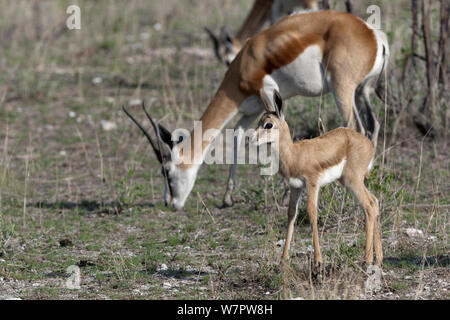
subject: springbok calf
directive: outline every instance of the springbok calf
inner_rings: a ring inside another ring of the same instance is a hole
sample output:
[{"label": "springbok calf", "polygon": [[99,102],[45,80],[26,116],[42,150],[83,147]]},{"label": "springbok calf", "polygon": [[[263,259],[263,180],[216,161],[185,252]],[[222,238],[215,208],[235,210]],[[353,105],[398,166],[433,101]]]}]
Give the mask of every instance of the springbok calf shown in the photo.
[{"label": "springbok calf", "polygon": [[289,250],[296,219],[301,188],[306,185],[308,195],[307,200],[307,211],[312,229],[316,268],[323,262],[320,250],[317,223],[317,205],[319,191],[321,187],[338,179],[346,187],[350,190],[364,209],[366,221],[366,247],[365,258],[368,265],[373,263],[373,247],[375,248],[376,258],[376,264],[380,265],[382,261],[382,249],[378,201],[367,189],[364,184],[364,179],[369,177],[375,151],[371,141],[361,134],[347,128],[341,128],[335,129],[317,138],[293,142],[288,125],[284,118],[282,110],[282,100],[277,91],[274,92],[275,98],[270,100],[265,91],[261,89],[261,96],[267,112],[263,115],[251,141],[257,145],[276,143],[274,150],[278,156],[280,172],[284,178],[288,180],[291,190],[288,211],[288,226],[282,259],[286,261],[289,257]]},{"label": "springbok calf", "polygon": [[318,10],[318,0],[255,0],[251,9],[244,22],[234,38],[231,37],[223,27],[219,36],[216,36],[211,30],[206,27],[205,28],[213,43],[215,54],[218,60],[229,66],[240,50],[247,39],[253,36],[260,31],[266,21],[270,19],[272,25],[278,20],[280,15],[287,14],[291,12],[296,6],[303,6],[305,9]]},{"label": "springbok calf", "polygon": [[[244,132],[263,111],[264,107],[258,95],[261,88],[271,97],[276,89],[284,100],[297,95],[310,96],[318,96],[331,91],[344,120],[345,126],[356,128],[356,117],[360,130],[364,132],[356,107],[362,110],[365,104],[366,114],[372,139],[376,143],[379,125],[375,118],[370,103],[362,104],[363,98],[371,81],[378,78],[383,71],[388,52],[388,44],[384,33],[372,29],[362,20],[352,14],[330,11],[320,11],[292,15],[284,18],[274,25],[248,40],[227,71],[224,78],[213,99],[201,117],[201,128],[196,127],[183,141],[172,141],[170,132],[158,123],[154,125],[157,138],[157,143],[151,141],[151,136],[139,125],[150,141],[161,165],[165,184],[165,202],[177,209],[182,208],[194,185],[198,171],[210,146],[214,139],[203,139],[205,132],[211,129],[222,130],[230,120],[240,113],[241,117],[236,126],[234,153],[236,157]],[[231,167],[223,205],[228,206],[233,205],[232,196],[237,165],[236,161]],[[196,148],[195,137],[201,141],[201,148]]]}]

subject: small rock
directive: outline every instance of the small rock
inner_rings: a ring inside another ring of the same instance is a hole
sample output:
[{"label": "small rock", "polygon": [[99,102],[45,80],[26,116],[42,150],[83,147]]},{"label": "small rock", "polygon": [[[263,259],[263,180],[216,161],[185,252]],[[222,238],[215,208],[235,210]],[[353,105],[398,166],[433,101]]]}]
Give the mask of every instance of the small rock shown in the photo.
[{"label": "small rock", "polygon": [[142,32],[144,33],[141,33],[139,37],[140,37],[141,40],[146,40],[150,38],[151,37],[150,33],[146,32]]},{"label": "small rock", "polygon": [[142,100],[140,99],[133,99],[129,101],[128,104],[130,106],[138,106],[142,104]]},{"label": "small rock", "polygon": [[366,294],[371,294],[381,289],[381,277],[382,271],[379,267],[374,265],[370,265],[367,269],[368,278],[367,279],[365,283],[365,288]]},{"label": "small rock", "polygon": [[153,26],[153,27],[156,31],[160,31],[162,27],[161,23],[157,22],[159,23],[155,23]]},{"label": "small rock", "polygon": [[64,150],[61,150],[59,153],[60,156],[66,156],[67,154],[68,153]]},{"label": "small rock", "polygon": [[98,77],[95,77],[92,79],[92,83],[95,84],[101,84],[103,80],[101,77],[97,76]]},{"label": "small rock", "polygon": [[167,271],[168,269],[167,265],[163,263],[163,265],[162,263],[159,270],[162,271]]},{"label": "small rock", "polygon": [[135,295],[142,295],[142,293],[137,289],[133,289],[132,293]]},{"label": "small rock", "polygon": [[423,238],[424,236],[423,231],[419,230],[420,229],[411,228],[407,228],[405,231],[408,236],[411,237],[418,237]]},{"label": "small rock", "polygon": [[94,125],[94,123],[92,115],[88,114],[87,117],[87,119],[90,125]]},{"label": "small rock", "polygon": [[70,111],[68,114],[69,117],[71,118],[75,118],[76,117],[76,113],[74,111]]},{"label": "small rock", "polygon": [[166,282],[163,283],[163,288],[168,289],[172,288],[172,285],[170,283]]},{"label": "small rock", "polygon": [[44,126],[45,130],[46,130],[50,132],[51,132],[55,129],[54,128],[52,125],[48,124],[47,124]]},{"label": "small rock", "polygon": [[115,99],[112,97],[106,97],[105,100],[108,104],[113,104],[115,103]]},{"label": "small rock", "polygon": [[134,50],[138,50],[143,48],[143,47],[142,43],[135,43],[131,44],[131,49]]},{"label": "small rock", "polygon": [[114,122],[106,120],[101,120],[101,125],[103,130],[106,131],[111,131],[117,129],[117,124]]}]

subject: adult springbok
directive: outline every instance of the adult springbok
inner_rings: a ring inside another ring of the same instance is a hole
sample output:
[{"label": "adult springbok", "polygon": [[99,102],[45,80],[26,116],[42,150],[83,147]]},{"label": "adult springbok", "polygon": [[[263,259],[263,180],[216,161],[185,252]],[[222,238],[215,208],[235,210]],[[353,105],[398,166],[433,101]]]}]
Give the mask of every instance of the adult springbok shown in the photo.
[{"label": "adult springbok", "polygon": [[[380,31],[371,29],[364,21],[351,14],[331,11],[320,11],[292,15],[284,18],[274,25],[248,40],[228,69],[222,82],[211,102],[201,117],[201,128],[195,127],[188,136],[181,141],[172,141],[170,132],[161,125],[155,123],[147,113],[156,133],[157,141],[152,141],[149,133],[127,112],[148,138],[161,164],[165,183],[165,203],[178,209],[182,208],[194,185],[198,171],[211,144],[215,137],[204,139],[204,133],[210,129],[222,130],[232,118],[240,113],[241,117],[236,126],[234,152],[236,157],[244,132],[265,109],[259,95],[260,88],[264,90],[270,98],[276,89],[284,100],[297,95],[310,96],[318,96],[332,91],[346,127],[356,128],[356,122],[361,132],[365,132],[357,110],[366,107],[366,117],[372,140],[376,143],[379,126],[368,99],[368,84],[382,73],[388,54],[388,45],[385,34]],[[233,202],[231,195],[234,187],[237,162],[231,165],[224,201],[224,206],[231,206]],[[201,148],[195,147],[196,136],[201,142]]]},{"label": "adult springbok", "polygon": [[291,189],[288,211],[288,226],[282,258],[286,262],[289,258],[289,249],[297,216],[300,193],[303,186],[307,188],[307,211],[312,229],[315,260],[315,266],[318,267],[323,262],[320,250],[317,222],[317,206],[319,191],[321,187],[338,179],[353,194],[364,209],[366,220],[366,247],[365,258],[368,265],[373,263],[373,251],[375,247],[376,259],[376,264],[380,265],[382,261],[382,249],[378,201],[367,189],[364,184],[364,179],[369,177],[369,173],[372,167],[375,150],[370,140],[363,135],[349,128],[341,128],[335,129],[317,138],[293,142],[288,125],[284,118],[282,107],[282,100],[279,94],[275,89],[273,100],[268,96],[265,90],[261,88],[261,96],[267,112],[263,115],[253,136],[252,141],[255,145],[273,144],[272,149],[278,158],[281,175],[288,181]]},{"label": "adult springbok", "polygon": [[280,15],[287,14],[291,12],[296,6],[302,6],[306,9],[314,10],[318,10],[318,0],[255,0],[251,9],[244,22],[234,38],[231,37],[223,26],[219,36],[216,36],[211,30],[206,27],[205,28],[213,43],[215,54],[218,60],[228,65],[230,65],[233,60],[241,49],[246,40],[259,32],[266,21],[270,19],[272,25],[273,24],[278,21]]}]

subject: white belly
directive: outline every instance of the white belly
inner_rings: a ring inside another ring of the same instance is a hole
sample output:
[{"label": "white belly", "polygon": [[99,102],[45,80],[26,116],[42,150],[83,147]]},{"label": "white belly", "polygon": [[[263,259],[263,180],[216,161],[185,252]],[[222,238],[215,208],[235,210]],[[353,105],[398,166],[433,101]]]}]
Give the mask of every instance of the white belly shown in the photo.
[{"label": "white belly", "polygon": [[302,54],[297,57],[293,62],[273,72],[271,76],[277,84],[280,89],[280,93],[283,99],[286,99],[298,95],[313,97],[329,92],[329,80],[323,67],[321,66],[322,62],[322,51],[318,45],[313,45],[304,50]]},{"label": "white belly", "polygon": [[342,174],[346,161],[347,160],[342,160],[340,163],[325,170],[322,173],[319,178],[319,185],[322,186],[330,183],[338,179],[342,176]]}]

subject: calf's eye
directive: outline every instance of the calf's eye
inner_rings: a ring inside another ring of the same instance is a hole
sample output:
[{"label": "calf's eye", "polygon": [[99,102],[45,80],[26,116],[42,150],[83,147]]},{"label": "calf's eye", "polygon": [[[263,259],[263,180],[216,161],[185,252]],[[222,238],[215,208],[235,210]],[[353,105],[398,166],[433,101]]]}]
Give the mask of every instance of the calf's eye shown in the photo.
[{"label": "calf's eye", "polygon": [[267,123],[264,125],[264,129],[271,129],[273,126],[273,124],[271,123]]}]

